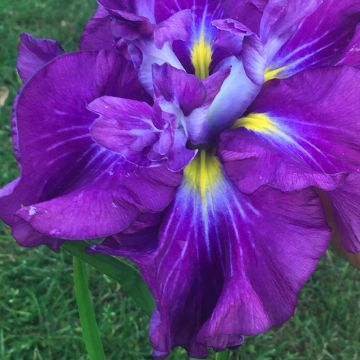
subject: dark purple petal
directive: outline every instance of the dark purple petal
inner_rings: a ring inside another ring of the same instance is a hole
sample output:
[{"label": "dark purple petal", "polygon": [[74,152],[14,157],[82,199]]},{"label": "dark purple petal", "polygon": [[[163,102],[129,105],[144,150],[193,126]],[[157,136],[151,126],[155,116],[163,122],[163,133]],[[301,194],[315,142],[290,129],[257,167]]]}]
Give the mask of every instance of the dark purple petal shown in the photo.
[{"label": "dark purple petal", "polygon": [[241,194],[222,172],[221,166],[216,159],[203,153],[186,169],[183,183],[173,204],[166,215],[157,238],[153,232],[143,233],[132,238],[121,236],[96,247],[96,251],[123,256],[130,256],[140,268],[157,302],[157,309],[153,316],[151,327],[151,339],[156,354],[166,355],[176,346],[186,347],[191,357],[206,358],[209,346],[217,350],[241,345],[243,335],[254,335],[286,321],[294,312],[297,294],[314,269],[317,262],[326,249],[330,234],[325,222],[320,201],[312,190],[289,193],[264,188],[250,196]]},{"label": "dark purple petal", "polygon": [[341,186],[337,189],[327,194],[333,209],[339,235],[343,245],[349,252],[356,253],[360,252],[360,175],[357,173],[349,175]]},{"label": "dark purple petal", "polygon": [[36,38],[31,35],[27,33],[23,33],[20,38],[18,59],[17,64],[18,72],[24,84],[28,80],[40,69],[54,58],[64,53],[64,51],[58,42],[53,40]]},{"label": "dark purple petal", "polygon": [[360,168],[360,144],[358,136],[360,129],[360,111],[358,97],[360,74],[358,69],[347,67],[333,67],[307,71],[286,80],[275,80],[264,87],[260,94],[249,110],[249,114],[240,119],[236,124],[239,128],[229,131],[223,135],[220,148],[221,156],[231,177],[243,191],[253,191],[263,184],[269,184],[287,191],[314,185],[325,190],[334,190],[345,173],[356,171]]},{"label": "dark purple petal", "polygon": [[101,50],[106,49],[110,50],[115,48],[116,42],[112,32],[112,28],[111,26],[112,22],[111,17],[109,13],[106,9],[101,6],[99,6],[92,18],[89,21],[84,29],[80,43],[80,49],[85,51],[88,50],[94,50],[98,51]]},{"label": "dark purple petal", "polygon": [[137,260],[142,257],[146,262],[146,257],[153,252],[156,248],[158,240],[158,227],[154,227],[152,228],[148,228],[144,231],[140,231],[135,233],[127,234],[122,233],[111,236],[101,243],[93,246],[89,250],[89,252],[104,253],[114,256],[126,257],[131,259],[133,258]]},{"label": "dark purple petal", "polygon": [[21,246],[31,248],[36,247],[42,245],[47,245],[51,249],[58,252],[63,242],[64,241],[54,237],[50,237],[42,234],[33,229],[32,226],[25,221],[21,219],[17,219],[12,226],[12,234],[13,236]]}]

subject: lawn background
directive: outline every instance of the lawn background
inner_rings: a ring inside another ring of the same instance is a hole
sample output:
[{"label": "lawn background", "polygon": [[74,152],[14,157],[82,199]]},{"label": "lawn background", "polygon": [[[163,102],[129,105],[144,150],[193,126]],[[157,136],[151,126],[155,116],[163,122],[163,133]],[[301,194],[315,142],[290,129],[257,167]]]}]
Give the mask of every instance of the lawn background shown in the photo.
[{"label": "lawn background", "polygon": [[[56,254],[45,248],[30,250],[20,248],[12,239],[7,228],[0,223],[0,360],[13,360],[63,360],[86,359],[73,292],[71,258],[66,252]],[[231,356],[232,360],[248,359],[257,360],[273,359],[282,360],[360,359],[360,273],[330,250],[302,292],[295,317],[283,327],[254,338],[248,338],[245,345]],[[57,39],[67,51],[76,50],[82,28],[96,6],[95,0],[0,0],[0,86],[9,87],[10,94],[5,107],[0,109],[0,187],[17,175],[17,169],[11,150],[9,122],[12,101],[20,84],[16,71],[17,46],[19,34],[26,31],[36,36]],[[90,268],[90,283],[107,358],[113,360],[137,360],[150,359],[151,350],[147,337],[148,320],[123,293],[120,285]],[[177,351],[171,356],[172,360],[187,359],[183,352]]]}]

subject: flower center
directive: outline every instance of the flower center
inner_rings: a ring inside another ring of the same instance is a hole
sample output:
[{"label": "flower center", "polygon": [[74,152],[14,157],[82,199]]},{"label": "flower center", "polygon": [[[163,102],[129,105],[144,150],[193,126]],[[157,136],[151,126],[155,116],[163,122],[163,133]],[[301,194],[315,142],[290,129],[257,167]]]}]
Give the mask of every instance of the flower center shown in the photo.
[{"label": "flower center", "polygon": [[210,43],[206,39],[203,30],[198,39],[193,45],[191,52],[191,60],[194,67],[196,76],[201,79],[205,79],[209,76],[210,72],[210,65],[212,61],[212,47]]},{"label": "flower center", "polygon": [[216,156],[212,154],[207,153],[205,150],[201,150],[194,160],[186,167],[184,171],[184,175],[186,183],[201,194],[203,204],[206,204],[207,195],[213,193],[217,184],[221,181],[222,176],[221,169],[221,165]]}]

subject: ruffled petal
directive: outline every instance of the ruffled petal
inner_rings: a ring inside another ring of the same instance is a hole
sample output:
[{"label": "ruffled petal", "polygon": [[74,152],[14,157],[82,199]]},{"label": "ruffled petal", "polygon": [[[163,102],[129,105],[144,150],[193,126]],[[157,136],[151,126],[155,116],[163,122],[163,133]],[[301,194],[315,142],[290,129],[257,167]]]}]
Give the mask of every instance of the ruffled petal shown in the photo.
[{"label": "ruffled petal", "polygon": [[161,226],[157,240],[154,233],[144,241],[143,234],[130,240],[126,237],[117,238],[95,247],[95,251],[130,257],[136,262],[153,293],[157,303],[157,309],[153,316],[150,332],[156,356],[165,356],[176,346],[186,347],[191,357],[205,358],[209,347],[219,350],[242,344],[242,335],[254,335],[286,321],[293,313],[298,292],[312,272],[327,246],[330,234],[325,222],[320,201],[311,189],[300,192],[287,193],[265,188],[252,195],[242,195],[229,180],[215,157],[202,153],[185,171],[183,183]]},{"label": "ruffled petal", "polygon": [[[86,109],[87,104],[96,98],[105,95],[132,97],[144,100],[142,89],[137,82],[136,73],[128,62],[117,53],[107,52],[84,52],[60,56],[37,73],[25,87],[19,98],[16,109],[18,139],[21,156],[21,179],[13,186],[7,187],[4,195],[0,200],[0,217],[13,227],[17,220],[16,213],[33,226],[42,236],[37,244],[44,243],[44,234],[60,238],[81,239],[107,235],[126,229],[141,213],[162,211],[171,201],[173,192],[179,180],[178,176],[162,168],[145,172],[135,169],[120,156],[105,149],[92,140],[89,129],[96,116]],[[26,239],[17,239],[24,244],[30,244]],[[36,239],[32,237],[31,244],[36,246]],[[16,233],[25,234],[24,230]]]},{"label": "ruffled petal", "polygon": [[54,58],[64,53],[64,51],[59,43],[53,40],[36,38],[31,35],[27,33],[23,33],[20,38],[18,58],[17,63],[17,67],[19,75],[24,84],[28,80],[40,69]]},{"label": "ruffled petal", "polygon": [[352,171],[356,172],[360,167],[360,143],[357,135],[360,131],[358,91],[360,78],[359,70],[348,67],[334,67],[307,71],[286,80],[275,80],[266,86],[251,106],[247,115],[237,121],[235,126],[239,129],[230,130],[223,135],[220,147],[220,153],[230,176],[243,191],[250,192],[266,183],[286,191],[312,186],[316,186],[325,190],[334,190],[345,174]]}]

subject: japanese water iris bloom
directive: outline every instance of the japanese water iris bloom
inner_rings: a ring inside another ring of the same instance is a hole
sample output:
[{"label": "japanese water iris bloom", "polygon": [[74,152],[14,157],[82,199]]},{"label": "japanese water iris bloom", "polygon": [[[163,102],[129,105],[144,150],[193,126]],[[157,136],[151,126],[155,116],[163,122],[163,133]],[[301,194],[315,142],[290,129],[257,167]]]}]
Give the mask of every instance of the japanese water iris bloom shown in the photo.
[{"label": "japanese water iris bloom", "polygon": [[359,252],[360,161],[358,133],[360,126],[358,31],[360,1],[243,0],[211,1],[101,0],[98,10],[85,29],[81,44],[82,52],[64,55],[57,43],[24,35],[20,45],[19,71],[25,84],[15,103],[13,118],[14,145],[22,176],[1,191],[0,216],[12,226],[14,237],[25,247],[45,244],[57,249],[63,240],[79,240],[107,237],[105,241],[90,250],[129,257],[138,265],[155,298],[157,306],[152,319],[150,332],[155,356],[164,357],[176,346],[184,346],[192,357],[205,358],[210,347],[217,350],[240,345],[244,336],[257,334],[286,321],[293,313],[298,293],[327,247],[330,235],[319,194],[329,202],[344,244],[350,252]]}]

